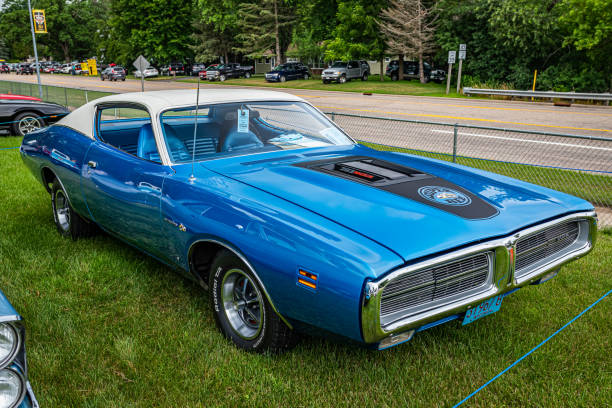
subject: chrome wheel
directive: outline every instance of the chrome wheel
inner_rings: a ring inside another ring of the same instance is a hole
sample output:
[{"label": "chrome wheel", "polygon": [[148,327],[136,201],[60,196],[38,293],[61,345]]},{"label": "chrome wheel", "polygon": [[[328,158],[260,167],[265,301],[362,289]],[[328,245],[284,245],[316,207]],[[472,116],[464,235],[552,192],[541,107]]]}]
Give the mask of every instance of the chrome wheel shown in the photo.
[{"label": "chrome wheel", "polygon": [[21,135],[24,135],[31,132],[39,129],[43,127],[41,121],[35,116],[26,116],[19,120],[18,127],[19,131]]},{"label": "chrome wheel", "polygon": [[243,271],[239,269],[231,269],[224,276],[221,286],[221,298],[224,311],[226,316],[233,331],[244,340],[251,340],[258,336],[262,328],[262,315],[263,299],[261,293],[256,285],[252,282],[250,277]]},{"label": "chrome wheel", "polygon": [[54,207],[54,214],[57,225],[64,231],[67,232],[70,227],[70,209],[68,201],[63,191],[58,189],[55,194]]},{"label": "chrome wheel", "polygon": [[339,82],[343,84],[344,83],[346,82],[346,78],[347,77],[344,76],[340,77]]}]

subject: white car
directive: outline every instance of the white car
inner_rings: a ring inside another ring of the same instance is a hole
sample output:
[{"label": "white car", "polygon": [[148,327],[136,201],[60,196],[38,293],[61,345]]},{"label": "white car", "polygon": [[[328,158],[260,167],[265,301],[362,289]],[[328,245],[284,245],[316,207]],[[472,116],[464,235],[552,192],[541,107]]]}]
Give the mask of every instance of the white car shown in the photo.
[{"label": "white car", "polygon": [[[157,69],[153,67],[149,67],[143,71],[144,75],[144,79],[145,78],[155,77],[159,75],[159,73]],[[139,70],[135,70],[137,71],[134,71],[134,75],[137,79],[141,77],[141,73]]]}]

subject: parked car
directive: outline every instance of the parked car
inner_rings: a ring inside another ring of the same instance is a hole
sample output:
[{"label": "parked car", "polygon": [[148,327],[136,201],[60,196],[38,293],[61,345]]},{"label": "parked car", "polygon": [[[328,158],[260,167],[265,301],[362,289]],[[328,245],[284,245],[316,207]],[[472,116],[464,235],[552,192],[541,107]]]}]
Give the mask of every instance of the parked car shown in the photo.
[{"label": "parked car", "polygon": [[112,66],[114,67],[109,67],[104,70],[100,73],[101,80],[103,81],[107,79],[111,81],[119,81],[117,80],[125,81],[126,75],[125,69],[121,66]]},{"label": "parked car", "polygon": [[9,130],[12,134],[22,136],[27,133],[34,131],[56,122],[71,112],[66,108],[58,104],[40,101],[40,99],[33,97],[17,95],[9,95],[4,97],[0,96],[0,129]]},{"label": "parked car", "polygon": [[88,72],[83,70],[81,64],[74,64],[70,66],[69,73],[72,75],[83,75],[88,73]]},{"label": "parked car", "polygon": [[195,64],[191,66],[191,71],[190,69],[191,76],[198,76],[200,72],[206,69],[206,68],[205,64]]},{"label": "parked car", "polygon": [[[424,77],[426,82],[433,80],[438,83],[443,82],[446,78],[446,72],[442,70],[432,70],[431,66],[428,62],[423,62]],[[419,61],[404,61],[403,76],[403,80],[420,79]],[[393,60],[388,65],[386,69],[386,75],[390,77],[394,81],[399,79],[399,60]]]},{"label": "parked car", "polygon": [[220,64],[212,64],[205,68],[199,72],[199,76],[200,80],[206,80],[207,78],[206,74],[207,70],[211,70],[212,71],[216,69]]},{"label": "parked car", "polygon": [[21,63],[16,67],[16,71],[15,71],[17,75],[33,75],[35,71],[31,68],[30,64],[25,63]]},{"label": "parked car", "polygon": [[446,71],[439,69],[433,69],[432,71],[431,69],[430,80],[431,80],[437,83],[443,83],[446,79]]},{"label": "parked car", "polygon": [[28,378],[28,366],[26,356],[26,332],[23,319],[0,290],[0,394],[3,407],[35,408],[39,407]]},{"label": "parked car", "polygon": [[6,64],[2,63],[1,65],[0,63],[0,74],[5,74],[3,73],[10,74],[10,66]]},{"label": "parked car", "polygon": [[72,65],[70,64],[63,64],[62,66],[61,64],[60,70],[59,68],[60,73],[67,74],[69,74],[72,67]]},{"label": "parked car", "polygon": [[322,79],[323,83],[327,83],[334,82],[343,83],[352,79],[360,79],[366,82],[370,73],[370,68],[368,63],[365,61],[352,60],[347,62],[339,61],[334,62],[330,67],[322,72]]},{"label": "parked car", "polygon": [[265,74],[265,78],[267,82],[285,82],[286,80],[301,79],[306,79],[306,80],[310,78],[310,73],[308,67],[301,63],[291,62],[276,66],[273,70]]},{"label": "parked car", "polygon": [[[196,90],[166,91],[113,95],[91,101],[47,129],[25,136],[20,149],[25,165],[48,191],[58,232],[74,239],[94,233],[95,225],[177,269],[209,291],[212,312],[222,333],[238,347],[250,351],[281,351],[291,346],[299,330],[315,328],[384,349],[410,339],[415,333],[457,318],[466,324],[499,309],[503,298],[516,290],[555,277],[562,265],[591,251],[598,227],[593,206],[582,199],[507,177],[420,156],[379,151],[358,144],[312,105],[293,94],[245,89],[211,90],[201,93],[196,105]],[[118,107],[123,114],[119,121],[114,114]],[[124,112],[127,103],[133,111]]]},{"label": "parked car", "polygon": [[[143,71],[144,77],[145,78],[157,77],[159,75],[159,71],[155,68],[153,67],[149,67]],[[139,70],[135,70],[133,75],[137,78],[141,78],[141,74]]]},{"label": "parked car", "polygon": [[174,63],[164,66],[160,69],[161,73],[161,75],[166,75],[170,76],[175,75],[185,75],[185,68],[184,64],[180,63]]},{"label": "parked car", "polygon": [[213,69],[207,69],[206,77],[209,81],[213,81],[218,80],[223,82],[227,79],[232,78],[239,78],[241,77],[250,78],[253,72],[253,66],[242,66],[237,63],[228,63],[219,65]]}]

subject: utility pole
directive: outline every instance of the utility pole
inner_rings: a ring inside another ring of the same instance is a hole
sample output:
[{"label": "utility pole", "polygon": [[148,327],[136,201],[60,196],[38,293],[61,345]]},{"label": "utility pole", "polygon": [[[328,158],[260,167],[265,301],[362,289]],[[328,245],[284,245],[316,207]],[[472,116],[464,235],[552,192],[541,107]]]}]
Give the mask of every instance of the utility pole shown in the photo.
[{"label": "utility pole", "polygon": [[28,0],[28,6],[29,14],[31,29],[33,43],[33,47],[35,58],[37,78],[40,99],[42,99],[43,95],[40,74],[40,69],[37,51],[36,41],[35,36],[33,20],[33,15],[31,6],[31,2],[32,1]]}]

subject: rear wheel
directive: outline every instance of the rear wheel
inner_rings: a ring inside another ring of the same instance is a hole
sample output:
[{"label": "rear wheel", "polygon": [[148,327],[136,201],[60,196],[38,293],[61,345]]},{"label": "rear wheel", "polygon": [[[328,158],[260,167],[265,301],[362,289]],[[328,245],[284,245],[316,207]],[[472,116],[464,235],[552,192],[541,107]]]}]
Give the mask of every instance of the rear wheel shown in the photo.
[{"label": "rear wheel", "polygon": [[304,74],[303,78],[304,80],[308,80],[309,78],[309,74],[305,73],[307,74]]},{"label": "rear wheel", "polygon": [[70,237],[74,240],[79,238],[93,235],[96,229],[95,225],[81,217],[72,209],[66,193],[57,179],[54,179],[51,190],[51,197],[54,220],[59,233],[66,237]]},{"label": "rear wheel", "polygon": [[271,307],[262,288],[250,270],[236,255],[229,251],[223,250],[216,256],[211,269],[209,277],[212,307],[216,322],[222,333],[238,347],[244,350],[254,352],[281,352],[290,348],[295,344],[295,334],[280,318]]},{"label": "rear wheel", "polygon": [[23,112],[18,115],[14,118],[13,129],[14,134],[21,136],[44,127],[46,122],[37,114],[32,112]]},{"label": "rear wheel", "polygon": [[399,77],[398,74],[392,74],[391,76],[391,80],[394,81],[398,81]]},{"label": "rear wheel", "polygon": [[363,81],[367,81],[368,79],[368,73],[366,72],[365,71],[361,79]]}]

